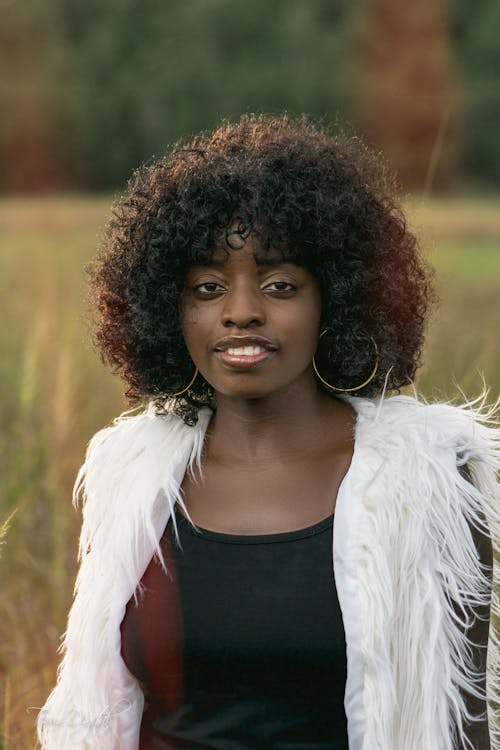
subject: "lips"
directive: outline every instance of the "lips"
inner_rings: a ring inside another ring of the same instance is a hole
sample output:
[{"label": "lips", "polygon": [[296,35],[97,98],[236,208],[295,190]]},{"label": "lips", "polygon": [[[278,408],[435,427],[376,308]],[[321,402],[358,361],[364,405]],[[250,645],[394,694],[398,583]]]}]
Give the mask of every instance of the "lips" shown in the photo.
[{"label": "lips", "polygon": [[214,349],[216,356],[225,364],[232,368],[239,369],[246,369],[251,368],[265,361],[275,354],[277,347],[270,341],[262,337],[227,337],[218,341]]}]

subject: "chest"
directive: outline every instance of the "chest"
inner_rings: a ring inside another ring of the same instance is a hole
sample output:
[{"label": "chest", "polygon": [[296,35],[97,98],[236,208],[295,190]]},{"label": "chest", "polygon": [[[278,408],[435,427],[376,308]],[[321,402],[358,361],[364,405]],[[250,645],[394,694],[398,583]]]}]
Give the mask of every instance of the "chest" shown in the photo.
[{"label": "chest", "polygon": [[224,739],[224,747],[259,748],[281,747],[285,737],[287,747],[323,750],[347,746],[343,703],[346,674],[345,634],[332,571],[332,517],[308,529],[283,534],[255,536],[235,536],[195,529],[177,512],[176,521],[181,546],[176,545],[173,530],[169,523],[161,540],[168,576],[154,558],[142,578],[143,592],[137,607],[131,599],[121,626],[123,656],[131,672],[143,682],[149,704],[145,732],[151,724],[155,739],[177,747],[180,737],[198,746],[223,748],[212,739],[214,735]]},{"label": "chest", "polygon": [[349,467],[351,456],[348,450],[333,455],[303,459],[299,457],[234,466],[219,464],[209,464],[204,468],[203,476],[194,477],[186,474],[182,487],[185,503],[194,522],[201,527],[228,533],[252,534],[290,531],[311,525],[334,513],[339,487]]}]

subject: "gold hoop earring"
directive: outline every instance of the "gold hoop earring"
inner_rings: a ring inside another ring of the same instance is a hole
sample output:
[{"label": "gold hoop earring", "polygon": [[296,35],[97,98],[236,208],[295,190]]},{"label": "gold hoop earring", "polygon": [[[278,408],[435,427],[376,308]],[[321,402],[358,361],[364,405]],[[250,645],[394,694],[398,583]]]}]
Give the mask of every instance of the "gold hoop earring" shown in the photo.
[{"label": "gold hoop earring", "polygon": [[[339,392],[353,392],[362,389],[371,382],[377,372],[379,364],[378,355],[378,348],[374,339],[370,337],[374,347],[376,358],[373,370],[368,378],[358,386],[350,388],[342,388],[336,387],[327,382],[319,373],[315,360],[315,356],[313,356],[312,362],[314,371],[321,383],[330,389]],[[322,337],[329,329],[324,329],[319,337],[319,341]]]},{"label": "gold hoop earring", "polygon": [[187,386],[181,390],[177,392],[173,393],[169,393],[167,394],[169,398],[172,398],[180,395],[189,390],[195,381],[198,375],[199,371],[197,367],[196,366],[195,371],[195,372],[192,378]]}]

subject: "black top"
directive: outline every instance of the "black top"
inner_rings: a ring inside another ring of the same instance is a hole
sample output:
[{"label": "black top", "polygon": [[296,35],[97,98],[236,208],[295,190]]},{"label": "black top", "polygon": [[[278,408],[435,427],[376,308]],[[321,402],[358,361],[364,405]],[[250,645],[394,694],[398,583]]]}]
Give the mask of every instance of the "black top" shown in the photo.
[{"label": "black top", "polygon": [[176,515],[182,550],[176,545],[171,521],[160,541],[170,575],[166,575],[154,558],[141,579],[145,589],[137,607],[131,598],[122,625],[122,655],[129,669],[142,683],[147,700],[142,722],[140,750],[261,750],[348,750],[345,710],[343,704],[346,675],[346,657],[344,629],[333,577],[332,544],[333,516],[303,530],[268,535],[242,536],[194,529],[180,513]]}]

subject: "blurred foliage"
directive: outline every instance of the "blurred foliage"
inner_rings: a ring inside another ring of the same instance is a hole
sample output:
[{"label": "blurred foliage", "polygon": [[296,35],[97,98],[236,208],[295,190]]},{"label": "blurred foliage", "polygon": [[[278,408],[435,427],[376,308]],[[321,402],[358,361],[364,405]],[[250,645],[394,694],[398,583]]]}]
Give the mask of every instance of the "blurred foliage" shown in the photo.
[{"label": "blurred foliage", "polygon": [[[342,0],[319,0],[311,4],[303,0],[255,0],[251,2],[219,0],[110,0],[105,3],[94,0],[44,0],[25,0],[23,12],[12,2],[1,35],[10,47],[28,48],[37,65],[37,100],[47,95],[46,82],[56,100],[63,102],[64,117],[53,118],[53,127],[63,141],[67,134],[61,121],[66,117],[77,136],[73,157],[75,181],[98,189],[120,185],[133,167],[152,154],[161,152],[181,135],[213,126],[221,117],[256,110],[308,111],[332,115],[343,106],[345,80],[341,73],[347,40],[348,4]],[[25,119],[18,102],[23,100],[15,83],[18,63],[10,63],[12,77],[1,86],[12,100],[10,130],[16,132]],[[17,138],[11,151],[23,152]],[[55,149],[47,136],[46,150]],[[54,47],[59,49],[57,60],[52,59]],[[69,76],[72,85],[64,86]]]},{"label": "blurred foliage", "polygon": [[[0,105],[3,115],[0,122],[0,189],[20,191],[80,187],[104,189],[120,186],[134,167],[153,154],[160,154],[179,137],[214,125],[222,116],[235,117],[246,111],[306,111],[334,120],[349,121],[387,151],[405,178],[405,160],[412,149],[411,133],[401,144],[391,132],[392,113],[375,93],[389,89],[403,119],[418,120],[429,107],[430,141],[438,142],[444,102],[453,101],[446,144],[439,144],[440,162],[429,150],[417,159],[433,169],[462,153],[466,177],[481,184],[500,177],[500,143],[495,132],[500,113],[498,75],[500,51],[496,37],[500,7],[494,0],[473,4],[468,0],[458,0],[446,7],[443,0],[426,0],[409,13],[407,5],[391,0],[364,0],[360,3],[331,0],[168,0],[0,0]],[[389,64],[374,66],[360,54],[360,31],[367,49],[393,51]],[[399,75],[409,59],[430,78]],[[375,22],[373,12],[376,5],[392,9]],[[462,147],[457,150],[450,133],[458,134]],[[377,129],[371,126],[374,116],[379,119]],[[422,24],[428,28],[427,36],[420,33]]]},{"label": "blurred foliage", "polygon": [[464,158],[463,163],[465,173],[477,182],[497,187],[500,183],[500,140],[498,136],[498,124],[500,120],[500,48],[497,31],[500,27],[500,4],[495,0],[483,0],[479,3],[474,3],[469,0],[453,0],[450,4],[452,31],[456,49],[455,62],[457,74],[462,81],[463,107]]},{"label": "blurred foliage", "polygon": [[331,33],[333,29],[341,30],[345,13],[337,0],[337,13],[333,12],[335,4],[322,0],[311,6],[301,0],[255,0],[251,3],[216,0],[124,1],[72,0],[66,4],[67,24],[71,29],[71,44],[78,52],[78,120],[86,153],[92,154],[96,169],[89,177],[93,185],[100,187],[120,184],[129,170],[151,154],[160,152],[182,135],[212,126],[223,116],[232,116],[246,110],[286,109],[330,112],[341,96],[342,79],[338,78],[325,87],[324,70],[341,67],[343,35]]}]

